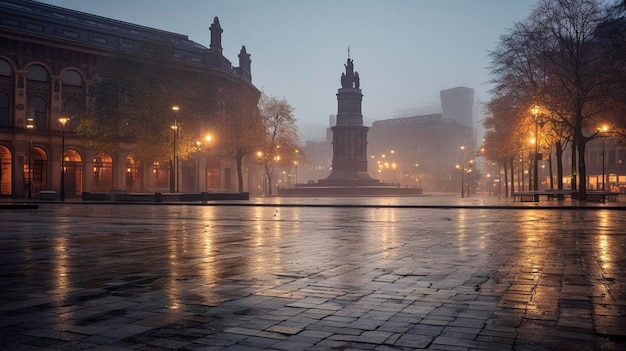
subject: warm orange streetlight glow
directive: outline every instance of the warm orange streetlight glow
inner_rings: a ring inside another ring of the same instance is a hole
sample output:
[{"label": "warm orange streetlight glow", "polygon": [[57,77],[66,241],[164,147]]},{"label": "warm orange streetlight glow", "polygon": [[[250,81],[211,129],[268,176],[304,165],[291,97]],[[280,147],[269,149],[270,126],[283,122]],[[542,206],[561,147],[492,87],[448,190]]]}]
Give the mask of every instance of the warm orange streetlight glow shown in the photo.
[{"label": "warm orange streetlight glow", "polygon": [[172,110],[176,112],[177,111],[179,111],[179,107],[175,105],[173,107],[172,105]]},{"label": "warm orange streetlight glow", "polygon": [[537,116],[538,115],[540,110],[539,111],[539,107],[535,105],[531,110],[531,114],[532,112],[533,116]]},{"label": "warm orange streetlight glow", "polygon": [[601,152],[602,160],[602,191],[606,190],[605,189],[605,180],[606,176],[605,169],[605,144],[606,134],[609,128],[605,125],[604,125],[600,127],[600,132],[606,133],[602,136],[602,154]]},{"label": "warm orange streetlight glow", "polygon": [[61,201],[65,201],[65,159],[64,155],[65,149],[65,140],[64,131],[66,123],[68,122],[70,118],[68,117],[63,116],[59,118],[59,122],[61,123],[62,127],[62,140],[61,163],[61,188],[60,199]]}]

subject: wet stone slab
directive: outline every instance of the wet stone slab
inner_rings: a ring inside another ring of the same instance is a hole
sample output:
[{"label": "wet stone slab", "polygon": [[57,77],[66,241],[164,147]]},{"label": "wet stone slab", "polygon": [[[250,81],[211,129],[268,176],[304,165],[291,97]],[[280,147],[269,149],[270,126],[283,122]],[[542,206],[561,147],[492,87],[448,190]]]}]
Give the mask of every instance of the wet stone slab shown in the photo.
[{"label": "wet stone slab", "polygon": [[530,349],[577,349],[618,350],[626,348],[626,234],[626,216],[617,210],[493,209],[470,208],[432,209],[375,207],[193,206],[42,204],[36,210],[4,210],[0,212],[0,349],[148,349],[171,350],[227,349],[379,349],[525,350]]}]

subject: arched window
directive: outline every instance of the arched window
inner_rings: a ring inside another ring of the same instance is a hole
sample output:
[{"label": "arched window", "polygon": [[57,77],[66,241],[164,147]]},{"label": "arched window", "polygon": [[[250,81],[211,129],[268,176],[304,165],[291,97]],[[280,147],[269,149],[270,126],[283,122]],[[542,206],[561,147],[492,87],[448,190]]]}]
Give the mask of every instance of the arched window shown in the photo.
[{"label": "arched window", "polygon": [[13,70],[11,66],[6,60],[0,59],[0,76],[6,76],[10,77],[13,76]]},{"label": "arched window", "polygon": [[48,72],[43,66],[39,65],[33,65],[29,67],[27,74],[27,80],[43,82],[48,82],[49,80],[49,76]]},{"label": "arched window", "polygon": [[73,70],[69,70],[64,73],[62,81],[63,85],[66,85],[79,87],[83,85],[83,80],[81,75],[77,72]]},{"label": "arched window", "polygon": [[0,127],[10,127],[9,104],[9,95],[4,92],[0,91]]},{"label": "arched window", "polygon": [[10,150],[6,147],[0,144],[0,195],[11,195],[13,186],[12,181],[12,156]]},{"label": "arched window", "polygon": [[81,108],[79,102],[74,100],[66,100],[64,104],[63,110],[65,115],[69,116],[70,118],[68,125],[66,126],[66,130],[76,130],[80,123],[80,114]]},{"label": "arched window", "polygon": [[33,168],[32,171],[32,189],[33,193],[37,193],[42,190],[46,190],[48,188],[47,175],[47,163],[48,165],[47,155],[44,150],[38,147],[32,147],[32,155],[31,164]]},{"label": "arched window", "polygon": [[28,112],[30,116],[34,119],[35,123],[35,130],[47,130],[46,102],[42,97],[38,96],[31,96],[28,100],[28,108],[29,108]]},{"label": "arched window", "polygon": [[[8,91],[0,91],[0,127],[10,127],[12,124],[10,113],[10,95]],[[13,79],[13,68],[6,60],[0,59],[0,81],[2,85],[7,84],[14,84]]]},{"label": "arched window", "polygon": [[68,70],[63,75],[62,81],[63,87],[63,110],[70,118],[68,128],[74,130],[80,125],[80,115],[84,108],[86,91],[85,93],[83,77],[75,70]]}]

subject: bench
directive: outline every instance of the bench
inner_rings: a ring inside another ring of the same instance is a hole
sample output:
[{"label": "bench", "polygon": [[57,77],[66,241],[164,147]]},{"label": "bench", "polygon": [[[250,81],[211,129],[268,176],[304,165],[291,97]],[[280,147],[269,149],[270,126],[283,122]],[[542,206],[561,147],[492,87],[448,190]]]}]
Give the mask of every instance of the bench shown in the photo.
[{"label": "bench", "polygon": [[52,190],[43,190],[39,192],[39,199],[42,200],[56,200],[56,191]]},{"label": "bench", "polygon": [[586,200],[589,201],[595,201],[605,203],[603,202],[609,201],[613,202],[617,200],[619,193],[613,192],[599,192],[589,191],[586,195]]},{"label": "bench", "polygon": [[571,196],[571,191],[567,190],[543,190],[541,191],[517,192],[512,194],[515,201],[526,202],[538,202],[542,196],[543,197],[548,200],[556,199],[561,200],[565,199],[566,196]]},{"label": "bench", "polygon": [[539,201],[539,193],[533,192],[517,192],[512,194],[512,197],[513,195],[515,201],[524,202],[534,202]]},{"label": "bench", "polygon": [[111,194],[99,192],[98,193],[86,192],[82,192],[82,200],[85,201],[110,201],[111,199]]}]

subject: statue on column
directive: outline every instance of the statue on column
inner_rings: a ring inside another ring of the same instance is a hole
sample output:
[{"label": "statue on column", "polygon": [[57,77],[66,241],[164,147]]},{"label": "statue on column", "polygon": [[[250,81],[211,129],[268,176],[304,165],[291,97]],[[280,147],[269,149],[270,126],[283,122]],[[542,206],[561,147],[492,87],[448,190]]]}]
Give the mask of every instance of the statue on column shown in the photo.
[{"label": "statue on column", "polygon": [[341,74],[341,84],[342,88],[355,88],[359,89],[360,83],[358,72],[354,72],[354,65],[352,59],[348,58],[346,64],[344,64],[346,72]]}]

